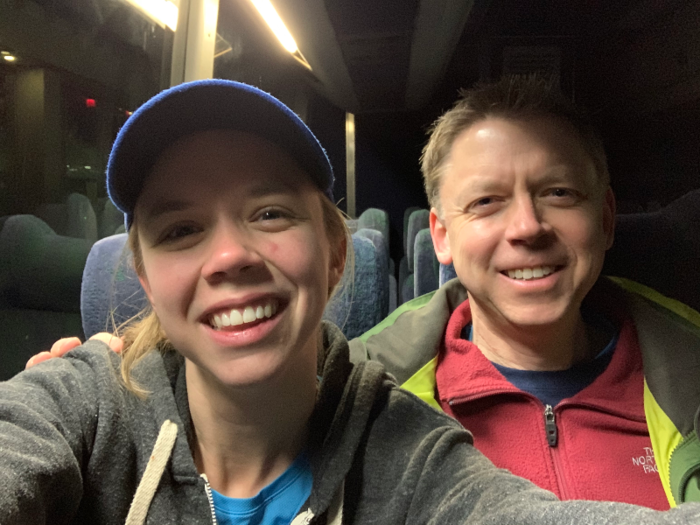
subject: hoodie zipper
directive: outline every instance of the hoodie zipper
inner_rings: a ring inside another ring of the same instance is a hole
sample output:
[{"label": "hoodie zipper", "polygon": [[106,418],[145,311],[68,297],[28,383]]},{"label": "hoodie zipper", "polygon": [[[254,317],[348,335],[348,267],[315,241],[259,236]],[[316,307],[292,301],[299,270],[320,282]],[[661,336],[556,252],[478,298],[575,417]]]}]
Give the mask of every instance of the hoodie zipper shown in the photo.
[{"label": "hoodie zipper", "polygon": [[205,491],[208,501],[210,508],[212,520],[213,525],[217,525],[217,521],[216,517],[215,508],[213,500],[213,496],[211,491],[211,487],[208,481],[206,474],[201,474],[201,478],[203,478],[205,485]]}]

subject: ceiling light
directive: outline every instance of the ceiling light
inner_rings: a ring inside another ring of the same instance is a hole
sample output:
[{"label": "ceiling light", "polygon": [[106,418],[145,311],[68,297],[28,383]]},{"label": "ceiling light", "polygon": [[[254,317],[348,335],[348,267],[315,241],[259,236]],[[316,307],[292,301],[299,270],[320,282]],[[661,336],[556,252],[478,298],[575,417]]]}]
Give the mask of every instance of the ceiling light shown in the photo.
[{"label": "ceiling light", "polygon": [[162,27],[166,26],[176,32],[178,16],[178,7],[173,3],[167,0],[126,0],[132,5],[136,7],[144,13],[149,18],[154,21]]},{"label": "ceiling light", "polygon": [[3,59],[9,62],[14,62],[16,59],[17,58],[13,55],[3,52]]},{"label": "ceiling light", "polygon": [[251,0],[251,1],[268,25],[287,51],[293,54],[298,52],[297,44],[277,12],[269,0]]}]

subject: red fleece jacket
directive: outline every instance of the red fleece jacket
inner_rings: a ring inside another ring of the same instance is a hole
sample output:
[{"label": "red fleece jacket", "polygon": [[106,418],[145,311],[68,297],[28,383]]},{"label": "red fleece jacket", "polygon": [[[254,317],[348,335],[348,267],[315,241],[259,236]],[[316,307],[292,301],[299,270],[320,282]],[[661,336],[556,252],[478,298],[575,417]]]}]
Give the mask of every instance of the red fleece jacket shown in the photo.
[{"label": "red fleece jacket", "polygon": [[660,509],[668,509],[669,505],[657,472],[644,412],[642,363],[635,330],[631,322],[623,322],[617,346],[607,369],[590,385],[571,398],[562,400],[553,410],[557,429],[557,444],[549,446],[545,429],[544,406],[537,398],[516,388],[486,359],[476,345],[460,337],[461,330],[471,321],[470,302],[466,301],[454,311],[449,321],[437,368],[437,397],[442,408],[473,433],[476,447],[496,465],[528,479],[564,499],[581,499],[619,501]]}]

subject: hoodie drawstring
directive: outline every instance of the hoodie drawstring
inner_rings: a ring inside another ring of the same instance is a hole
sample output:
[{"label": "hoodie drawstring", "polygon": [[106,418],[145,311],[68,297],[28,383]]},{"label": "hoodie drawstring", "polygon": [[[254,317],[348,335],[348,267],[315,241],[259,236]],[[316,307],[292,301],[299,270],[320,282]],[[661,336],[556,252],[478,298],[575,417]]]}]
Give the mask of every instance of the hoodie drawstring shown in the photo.
[{"label": "hoodie drawstring", "polygon": [[[344,488],[345,480],[343,480],[330,503],[328,510],[327,525],[342,525],[344,495],[345,491]],[[290,525],[307,525],[311,522],[315,515],[311,509],[309,509],[297,515]]]},{"label": "hoodie drawstring", "polygon": [[335,494],[330,504],[328,514],[328,525],[341,525],[342,523],[343,516],[344,488],[345,480],[343,480],[338,490]]},{"label": "hoodie drawstring", "polygon": [[161,427],[156,442],[142,478],[132,501],[126,520],[126,525],[142,525],[145,521],[151,502],[154,496],[176,440],[178,428],[176,424],[167,419]]}]

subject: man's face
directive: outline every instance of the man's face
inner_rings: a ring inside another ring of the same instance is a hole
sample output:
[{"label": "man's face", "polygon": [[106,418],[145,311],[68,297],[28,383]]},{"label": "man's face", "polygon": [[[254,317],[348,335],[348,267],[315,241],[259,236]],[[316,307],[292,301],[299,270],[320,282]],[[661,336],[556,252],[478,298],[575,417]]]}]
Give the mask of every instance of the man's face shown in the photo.
[{"label": "man's face", "polygon": [[446,165],[439,194],[442,210],[440,217],[436,208],[431,209],[430,226],[438,258],[444,264],[454,263],[458,277],[468,290],[474,319],[481,316],[489,325],[514,328],[554,325],[577,316],[581,302],[599,276],[606,251],[612,244],[614,224],[614,198],[610,189],[603,186],[575,130],[567,123],[554,118],[543,117],[526,120],[485,119],[473,125],[456,138]]}]

